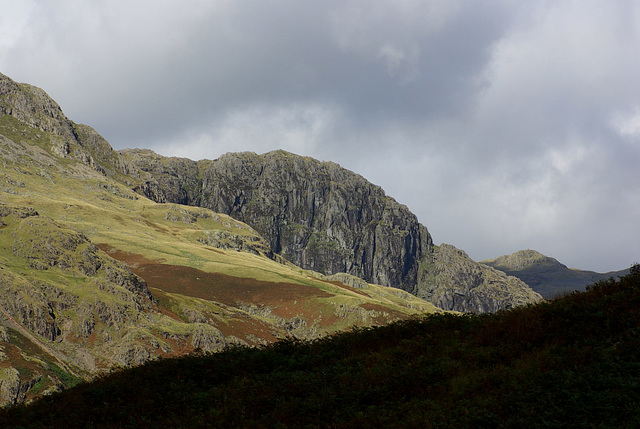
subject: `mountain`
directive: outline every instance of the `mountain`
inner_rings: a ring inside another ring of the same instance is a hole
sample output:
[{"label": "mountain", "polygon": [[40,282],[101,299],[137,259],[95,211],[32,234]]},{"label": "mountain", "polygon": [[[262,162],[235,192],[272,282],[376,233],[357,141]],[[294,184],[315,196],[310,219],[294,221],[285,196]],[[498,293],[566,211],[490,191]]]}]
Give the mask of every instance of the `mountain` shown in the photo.
[{"label": "mountain", "polygon": [[480,262],[505,273],[510,276],[514,276],[520,279],[545,298],[550,299],[565,293],[577,290],[584,291],[586,286],[600,280],[604,280],[611,277],[615,278],[628,274],[629,269],[605,273],[600,273],[569,268],[555,259],[544,255],[534,250],[521,250],[509,255],[504,255],[494,259]]},{"label": "mountain", "polygon": [[329,275],[344,272],[372,283],[399,288],[432,302],[446,310],[481,313],[539,301],[541,297],[521,281],[473,261],[464,253],[448,245],[436,248],[428,231],[409,210],[362,177],[335,164],[280,151],[259,155],[252,153],[229,153],[215,160],[193,161],[187,159],[163,157],[148,150],[121,150],[123,172],[137,179],[136,191],[157,202],[170,202],[206,207],[249,224],[267,241],[272,251],[299,266]]},{"label": "mountain", "polygon": [[408,209],[359,176],[336,165],[279,151],[263,155],[233,153],[211,162],[162,157],[149,151],[116,151],[91,127],[72,122],[44,91],[0,75],[0,374],[0,403],[16,404],[59,390],[120,367],[136,366],[159,357],[181,356],[200,350],[208,354],[240,346],[262,346],[285,338],[313,340],[354,326],[369,327],[443,310],[420,298],[433,297],[443,309],[476,312],[492,311],[541,300],[526,284],[472,261],[452,246],[434,246],[427,230]]},{"label": "mountain", "polygon": [[640,267],[635,266],[631,274],[619,280],[604,281],[590,287],[588,292],[569,295],[557,300],[488,315],[464,315],[442,314],[339,334],[313,342],[283,341],[261,349],[239,348],[212,355],[161,360],[114,374],[45,398],[31,405],[0,410],[0,427],[130,428],[143,427],[181,428],[202,427],[226,428],[230,427],[345,428],[380,427],[409,428],[524,428],[569,427],[634,428],[640,425],[640,399],[638,382],[640,374]]},{"label": "mountain", "polygon": [[121,172],[120,157],[92,128],[71,122],[43,91],[0,75],[0,324],[0,403],[20,403],[120,367],[138,365],[154,358],[184,355],[196,351],[213,352],[240,345],[262,345],[285,338],[312,339],[356,326],[369,326],[442,310],[402,290],[375,285],[343,275],[328,277],[316,272],[300,269],[272,252],[264,239],[251,227],[228,216],[203,208],[155,203],[133,192],[127,182],[134,180]]}]

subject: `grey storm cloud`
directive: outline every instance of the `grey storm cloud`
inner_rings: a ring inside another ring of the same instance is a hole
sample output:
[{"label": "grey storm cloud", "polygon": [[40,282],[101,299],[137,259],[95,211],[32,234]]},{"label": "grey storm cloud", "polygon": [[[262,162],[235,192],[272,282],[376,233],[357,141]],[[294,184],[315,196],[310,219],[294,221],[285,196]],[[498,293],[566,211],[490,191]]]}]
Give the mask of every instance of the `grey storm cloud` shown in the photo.
[{"label": "grey storm cloud", "polygon": [[415,212],[438,242],[449,242],[467,251],[475,259],[489,258],[531,247],[574,267],[604,271],[624,268],[640,259],[640,79],[640,5],[633,1],[535,1],[531,2],[431,0],[363,1],[146,1],[0,1],[0,71],[14,79],[40,86],[59,102],[70,119],[94,126],[115,148],[146,147],[165,155],[215,159],[225,152],[249,150],[260,153],[279,148],[338,163],[365,176]]}]

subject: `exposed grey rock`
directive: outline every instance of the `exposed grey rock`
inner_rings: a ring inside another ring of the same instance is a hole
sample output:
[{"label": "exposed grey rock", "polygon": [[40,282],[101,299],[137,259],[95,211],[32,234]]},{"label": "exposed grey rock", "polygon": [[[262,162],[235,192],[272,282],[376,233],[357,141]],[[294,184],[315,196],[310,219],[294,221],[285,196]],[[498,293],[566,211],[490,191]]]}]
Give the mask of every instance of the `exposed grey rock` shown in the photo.
[{"label": "exposed grey rock", "polygon": [[258,155],[251,153],[227,154],[214,161],[193,161],[177,158],[164,158],[149,151],[121,151],[125,171],[144,180],[138,191],[159,202],[167,201],[201,206],[229,215],[250,225],[267,240],[272,251],[299,266],[326,274],[345,272],[374,283],[412,289],[417,281],[418,261],[430,252],[432,241],[427,230],[407,208],[386,195],[380,187],[373,185],[360,176],[333,163],[323,162],[281,151]]},{"label": "exposed grey rock", "polygon": [[54,308],[42,291],[12,273],[0,271],[0,307],[9,314],[19,323],[26,328],[51,341],[55,340],[61,333],[60,326]]},{"label": "exposed grey rock", "polygon": [[5,217],[12,215],[17,218],[21,219],[32,216],[38,216],[38,212],[34,208],[30,207],[26,207],[10,206],[0,202],[0,218]]},{"label": "exposed grey rock", "polygon": [[0,368],[0,404],[6,404],[17,405],[25,402],[28,393],[42,378],[40,375],[36,375],[31,378],[26,379],[22,379],[18,370],[12,367],[6,367],[4,368]]},{"label": "exposed grey rock", "polygon": [[14,367],[10,367],[6,368],[0,368],[0,403],[8,403],[13,405],[17,403],[20,390],[20,379],[19,372]]},{"label": "exposed grey rock", "polygon": [[202,161],[198,163],[189,159],[173,157],[169,158],[160,156],[149,150],[125,150],[120,152],[121,156],[118,165],[121,172],[142,180],[142,184],[136,186],[134,190],[157,202],[170,202],[188,205],[200,206],[201,190],[202,182],[200,178],[199,168],[206,162]]},{"label": "exposed grey rock", "polygon": [[76,141],[76,135],[70,120],[64,114],[60,106],[41,89],[27,84],[20,84],[15,82],[3,74],[0,74],[0,100],[3,101],[0,105],[0,114],[12,116],[33,127],[53,134],[61,137],[67,141]]},{"label": "exposed grey rock", "polygon": [[123,367],[128,367],[141,365],[147,362],[151,359],[151,355],[147,349],[142,345],[132,340],[121,343],[118,347],[113,356],[114,361],[119,365]]},{"label": "exposed grey rock", "polygon": [[509,276],[488,266],[474,262],[462,251],[450,245],[443,244],[435,248],[433,256],[424,262],[421,268],[421,276],[417,288],[416,295],[443,309],[475,313],[486,313],[542,301],[542,297],[518,278]]},{"label": "exposed grey rock", "polygon": [[331,275],[325,276],[324,279],[328,281],[335,281],[340,282],[348,286],[361,289],[365,289],[369,287],[368,283],[362,279],[345,273],[336,273]]},{"label": "exposed grey rock", "polygon": [[78,160],[90,166],[95,170],[103,174],[114,174],[118,156],[109,143],[92,128],[81,124],[76,124],[67,118],[58,104],[43,90],[28,84],[18,83],[0,73],[0,116],[5,115],[11,116],[30,126],[53,135],[51,139],[51,152],[57,156],[64,158],[70,157]]},{"label": "exposed grey rock", "polygon": [[192,333],[191,338],[191,344],[195,349],[199,349],[206,353],[218,352],[223,350],[228,346],[224,336],[220,330],[208,324],[197,324]]},{"label": "exposed grey rock", "polygon": [[114,175],[116,171],[116,167],[119,157],[117,153],[105,139],[91,127],[86,125],[73,123],[74,128],[76,133],[77,141],[84,150],[79,152],[76,158],[91,166],[97,171],[110,176]]},{"label": "exposed grey rock", "polygon": [[205,230],[202,236],[197,239],[200,242],[209,246],[224,249],[232,249],[246,252],[258,255],[264,255],[274,260],[274,254],[262,237],[257,235],[253,236],[243,235],[233,233],[223,230]]}]

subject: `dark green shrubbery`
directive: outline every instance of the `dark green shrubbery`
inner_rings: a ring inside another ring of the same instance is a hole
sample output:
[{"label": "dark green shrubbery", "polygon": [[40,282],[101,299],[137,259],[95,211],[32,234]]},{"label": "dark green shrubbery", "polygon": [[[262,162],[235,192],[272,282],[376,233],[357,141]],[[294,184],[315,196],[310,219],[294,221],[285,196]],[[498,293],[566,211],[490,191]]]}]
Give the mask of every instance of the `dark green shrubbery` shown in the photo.
[{"label": "dark green shrubbery", "polygon": [[376,328],[360,329],[313,342],[283,341],[261,349],[238,348],[219,354],[158,361],[127,371],[123,371],[45,398],[34,404],[0,411],[0,427],[136,427],[427,427],[640,427],[640,267],[635,265],[628,276],[596,283],[583,293],[574,293],[551,302],[482,316],[435,315]]}]

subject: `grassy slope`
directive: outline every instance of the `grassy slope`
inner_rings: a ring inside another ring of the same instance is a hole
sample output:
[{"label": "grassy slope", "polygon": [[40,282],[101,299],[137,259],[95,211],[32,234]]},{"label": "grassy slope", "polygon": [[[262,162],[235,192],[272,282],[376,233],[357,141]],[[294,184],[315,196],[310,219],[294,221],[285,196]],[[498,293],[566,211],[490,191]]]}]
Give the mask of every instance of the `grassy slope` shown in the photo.
[{"label": "grassy slope", "polygon": [[640,423],[640,270],[618,281],[602,281],[583,293],[575,293],[555,301],[484,316],[433,315],[421,320],[405,321],[383,327],[363,329],[308,343],[284,341],[262,349],[236,349],[216,355],[160,361],[110,376],[44,399],[30,407],[20,407],[0,412],[0,425],[6,427],[422,427],[637,427]]}]

